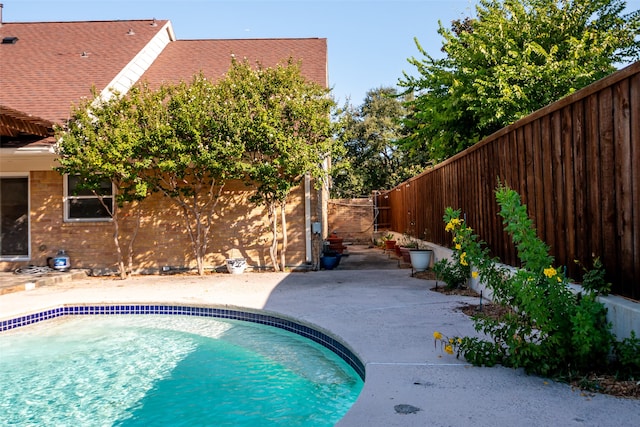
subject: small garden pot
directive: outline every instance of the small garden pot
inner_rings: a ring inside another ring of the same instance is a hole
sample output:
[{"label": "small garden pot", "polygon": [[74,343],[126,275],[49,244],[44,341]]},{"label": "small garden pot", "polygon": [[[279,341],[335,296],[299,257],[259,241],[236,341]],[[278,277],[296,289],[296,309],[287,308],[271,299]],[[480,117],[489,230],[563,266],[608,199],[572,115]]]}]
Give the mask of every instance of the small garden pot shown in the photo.
[{"label": "small garden pot", "polygon": [[247,266],[246,259],[244,258],[232,258],[226,260],[226,264],[228,272],[232,274],[242,274],[245,270]]},{"label": "small garden pot", "polygon": [[401,257],[402,255],[400,250],[400,246],[396,243],[394,247],[395,253],[398,257]]},{"label": "small garden pot", "polygon": [[401,246],[400,249],[401,256],[404,262],[407,263],[411,263],[410,252],[411,249],[410,248]]},{"label": "small garden pot", "polygon": [[425,271],[429,268],[433,251],[432,250],[418,249],[413,249],[409,251],[410,260],[412,267],[416,272],[420,272]]},{"label": "small garden pot", "polygon": [[340,258],[337,256],[331,256],[325,255],[320,257],[320,267],[326,270],[331,270],[337,267]]},{"label": "small garden pot", "polygon": [[395,249],[396,241],[394,240],[385,240],[385,246],[387,250],[393,250]]}]

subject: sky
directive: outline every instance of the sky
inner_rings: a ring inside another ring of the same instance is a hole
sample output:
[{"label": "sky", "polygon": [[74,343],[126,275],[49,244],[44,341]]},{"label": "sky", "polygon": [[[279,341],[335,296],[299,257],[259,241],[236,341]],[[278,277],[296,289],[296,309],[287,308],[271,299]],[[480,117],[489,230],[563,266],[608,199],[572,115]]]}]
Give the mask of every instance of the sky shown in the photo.
[{"label": "sky", "polygon": [[[361,105],[368,90],[396,85],[403,74],[416,75],[415,67],[407,62],[410,57],[422,58],[413,39],[418,39],[422,47],[432,56],[441,56],[442,37],[437,33],[439,20],[447,28],[452,20],[474,15],[476,0],[256,0],[0,0],[3,5],[3,22],[77,21],[92,20],[164,19],[171,20],[177,38],[182,40],[199,39],[274,38],[288,37],[297,38],[315,37],[327,39],[329,86],[336,101],[341,104],[347,101],[356,106]],[[640,0],[627,0],[629,10],[640,10]]]}]

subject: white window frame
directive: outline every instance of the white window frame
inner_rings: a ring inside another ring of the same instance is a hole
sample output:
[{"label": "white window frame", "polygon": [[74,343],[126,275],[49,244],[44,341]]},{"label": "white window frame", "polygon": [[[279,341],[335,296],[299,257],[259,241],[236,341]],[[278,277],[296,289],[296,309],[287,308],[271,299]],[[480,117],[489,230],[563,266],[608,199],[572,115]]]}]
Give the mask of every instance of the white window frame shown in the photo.
[{"label": "white window frame", "polygon": [[[64,217],[64,222],[110,222],[114,219],[111,216],[94,218],[74,218],[70,217],[70,201],[84,199],[99,200],[98,196],[92,195],[83,195],[81,196],[69,195],[69,175],[65,173],[63,181],[63,195]],[[111,208],[111,212],[113,212],[115,202],[114,187],[113,182],[111,185],[111,197],[112,201]]]},{"label": "white window frame", "polygon": [[32,249],[31,245],[31,195],[30,174],[28,172],[22,173],[8,173],[4,172],[0,174],[1,178],[27,178],[27,211],[28,215],[27,234],[28,232],[27,241],[27,255],[9,255],[11,256],[4,255],[0,255],[0,261],[27,261],[31,260]]}]

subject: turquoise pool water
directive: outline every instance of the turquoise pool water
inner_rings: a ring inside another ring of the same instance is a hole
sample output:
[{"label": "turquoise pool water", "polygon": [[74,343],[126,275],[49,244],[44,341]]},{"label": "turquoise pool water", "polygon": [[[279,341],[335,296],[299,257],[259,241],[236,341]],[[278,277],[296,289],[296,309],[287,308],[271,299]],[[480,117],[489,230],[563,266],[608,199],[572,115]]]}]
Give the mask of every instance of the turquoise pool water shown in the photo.
[{"label": "turquoise pool water", "polygon": [[280,329],[248,322],[212,318],[142,315],[63,317],[2,334],[0,340],[0,424],[27,426],[152,426],[332,426],[346,413],[362,389],[363,382],[353,369],[334,353],[310,340]]}]

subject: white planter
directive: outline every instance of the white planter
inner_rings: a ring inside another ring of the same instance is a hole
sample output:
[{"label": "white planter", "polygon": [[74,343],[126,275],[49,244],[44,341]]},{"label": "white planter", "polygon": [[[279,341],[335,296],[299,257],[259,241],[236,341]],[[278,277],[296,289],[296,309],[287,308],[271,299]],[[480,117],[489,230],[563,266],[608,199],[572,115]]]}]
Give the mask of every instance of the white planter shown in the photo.
[{"label": "white planter", "polygon": [[409,251],[412,267],[416,272],[420,272],[425,271],[429,268],[433,251],[431,250],[413,249]]},{"label": "white planter", "polygon": [[226,264],[228,272],[232,274],[242,274],[245,270],[247,266],[246,259],[244,258],[232,258],[226,260]]}]

